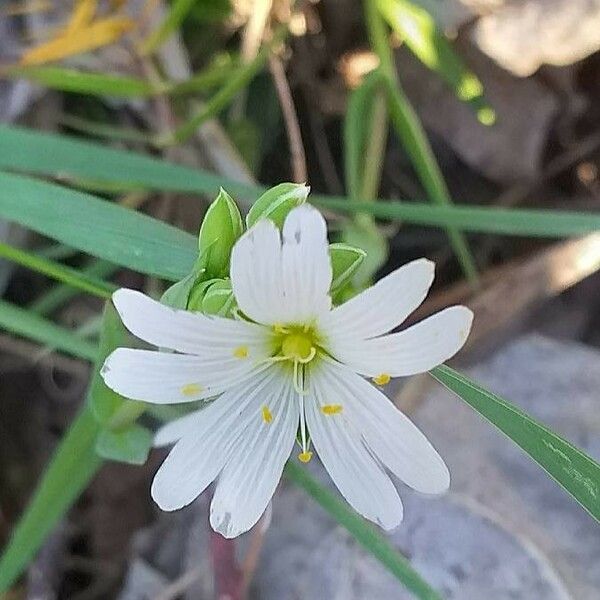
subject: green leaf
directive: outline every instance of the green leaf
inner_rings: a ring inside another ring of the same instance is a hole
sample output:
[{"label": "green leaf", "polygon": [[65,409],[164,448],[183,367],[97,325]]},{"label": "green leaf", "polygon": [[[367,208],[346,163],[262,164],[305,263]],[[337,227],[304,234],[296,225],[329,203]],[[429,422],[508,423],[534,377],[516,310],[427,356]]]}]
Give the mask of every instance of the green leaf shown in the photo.
[{"label": "green leaf", "polygon": [[344,150],[346,191],[351,199],[356,200],[363,197],[363,184],[364,172],[367,167],[365,163],[367,145],[371,138],[370,134],[373,116],[373,107],[378,95],[383,89],[382,74],[378,69],[368,74],[359,87],[350,94],[346,114],[344,120]]},{"label": "green leaf", "polygon": [[194,236],[129,209],[103,201],[90,195],[26,177],[0,172],[0,216],[58,240],[66,244],[114,263],[142,272],[175,280],[192,270],[197,252]]},{"label": "green leaf", "polygon": [[69,68],[53,66],[29,66],[23,67],[18,66],[9,68],[5,73],[6,76],[15,79],[23,78],[43,85],[49,88],[57,90],[84,94],[131,98],[132,97],[148,97],[166,90],[156,89],[145,80],[132,77],[102,73],[86,72]]},{"label": "green leaf", "polygon": [[90,389],[89,400],[92,411],[98,421],[104,428],[113,429],[123,428],[133,423],[138,416],[143,413],[146,407],[145,403],[124,398],[106,386],[100,372],[105,360],[116,348],[128,346],[130,341],[129,334],[124,327],[116,310],[111,302],[106,302],[103,314],[98,357],[94,372]]},{"label": "green leaf", "polygon": [[417,598],[424,600],[441,600],[441,596],[413,569],[407,559],[398,552],[383,535],[348,506],[343,500],[320,484],[303,468],[293,461],[288,461],[285,468],[285,473],[288,478],[301,487],[325,510],[341,525],[398,580]]},{"label": "green leaf", "polygon": [[448,42],[443,34],[439,29],[433,17],[422,7],[409,0],[378,0],[379,9],[389,24],[411,51],[428,67],[439,74],[451,87],[459,99],[468,103],[474,108],[480,121],[486,125],[492,125],[495,120],[494,110],[488,105],[483,96],[483,86],[477,76],[467,68]]},{"label": "green leaf", "polygon": [[0,327],[16,335],[31,339],[41,344],[49,345],[73,356],[94,362],[97,355],[97,349],[95,345],[77,336],[72,332],[26,310],[0,299]]},{"label": "green leaf", "polygon": [[141,50],[144,54],[148,54],[152,52],[162,45],[178,28],[184,20],[193,7],[197,0],[173,0],[169,8],[165,17],[161,23],[148,37],[142,45]]},{"label": "green leaf", "polygon": [[25,267],[43,274],[69,285],[74,288],[102,298],[109,298],[116,287],[101,280],[72,268],[65,266],[61,264],[0,242],[0,257],[10,260]]},{"label": "green leaf", "polygon": [[332,271],[332,275],[331,294],[334,295],[350,282],[357,271],[365,259],[366,253],[363,249],[344,243],[334,243],[329,245],[329,253],[331,261]]},{"label": "green leaf", "polygon": [[6,592],[21,574],[37,552],[47,536],[77,499],[99,468],[101,461],[94,449],[99,426],[89,408],[84,408],[69,429],[57,448],[27,509],[13,531],[9,542],[0,559],[0,593]]},{"label": "green leaf", "polygon": [[97,439],[95,449],[99,456],[107,460],[115,461],[129,464],[140,465],[145,464],[153,442],[153,437],[151,432],[147,428],[134,424],[123,429],[115,430],[105,430],[101,431]]},{"label": "green leaf", "polygon": [[288,214],[293,208],[302,204],[306,201],[310,189],[305,184],[283,183],[269,189],[262,194],[251,207],[247,215],[246,220],[247,227],[250,228],[256,224],[259,220],[264,218],[272,220],[277,227],[281,228]]},{"label": "green leaf", "polygon": [[480,386],[476,382],[446,366],[442,365],[431,371],[432,376],[448,389],[459,397],[507,436],[520,447],[587,510],[600,523],[600,465],[576,447],[505,400]]}]

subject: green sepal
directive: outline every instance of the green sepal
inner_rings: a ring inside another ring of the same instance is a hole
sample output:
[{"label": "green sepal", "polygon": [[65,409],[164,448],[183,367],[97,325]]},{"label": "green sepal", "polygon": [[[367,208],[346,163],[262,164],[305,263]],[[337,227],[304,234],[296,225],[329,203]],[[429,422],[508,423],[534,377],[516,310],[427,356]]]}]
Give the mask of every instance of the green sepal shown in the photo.
[{"label": "green sepal", "polygon": [[228,275],[231,252],[234,244],[243,232],[243,222],[238,207],[226,191],[221,188],[217,197],[208,208],[202,223],[199,234],[199,242],[200,262],[209,277],[223,277]]},{"label": "green sepal", "polygon": [[352,283],[355,287],[360,288],[370,285],[375,275],[387,260],[388,254],[388,246],[387,241],[374,223],[366,219],[364,220],[357,219],[355,222],[347,224],[344,228],[342,235],[342,239],[350,245],[363,249],[366,254],[362,262],[355,271],[352,277]]},{"label": "green sepal", "polygon": [[100,432],[96,441],[95,449],[98,455],[105,459],[130,464],[141,465],[145,463],[152,446],[153,436],[151,432],[143,426],[136,424],[132,424],[123,429],[115,430],[105,429]]},{"label": "green sepal", "polygon": [[217,282],[225,281],[224,279],[212,278],[205,281],[197,281],[191,290],[188,298],[187,309],[196,312],[203,312],[202,303],[208,289]]},{"label": "green sepal", "polygon": [[329,245],[329,252],[332,268],[332,281],[330,291],[332,297],[348,284],[365,259],[367,255],[365,251],[357,247],[344,243],[334,243]]},{"label": "green sepal", "polygon": [[202,301],[201,307],[204,314],[221,316],[222,317],[227,317],[231,316],[233,309],[237,307],[230,280],[218,280],[208,287]]},{"label": "green sepal", "polygon": [[173,308],[182,309],[186,309],[188,305],[188,300],[193,287],[196,283],[199,274],[193,272],[171,286],[165,291],[160,299],[161,303]]},{"label": "green sepal", "polygon": [[92,381],[88,400],[93,414],[97,421],[104,427],[111,428],[120,427],[133,422],[144,411],[145,403],[126,399],[107,387],[100,373],[104,361],[116,348],[129,346],[129,334],[121,322],[120,318],[112,302],[107,302],[103,314],[99,353]]},{"label": "green sepal", "polygon": [[246,217],[246,223],[248,228],[252,227],[261,219],[266,218],[271,220],[280,228],[281,228],[289,212],[294,208],[302,204],[306,201],[310,188],[304,184],[286,183],[282,183],[268,190],[261,196],[257,200],[250,209]]}]

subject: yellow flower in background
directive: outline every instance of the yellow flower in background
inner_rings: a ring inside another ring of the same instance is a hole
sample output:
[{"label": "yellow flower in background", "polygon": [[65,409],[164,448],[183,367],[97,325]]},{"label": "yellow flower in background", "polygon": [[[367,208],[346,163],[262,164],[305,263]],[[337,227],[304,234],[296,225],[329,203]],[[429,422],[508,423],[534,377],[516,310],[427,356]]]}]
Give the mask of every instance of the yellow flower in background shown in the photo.
[{"label": "yellow flower in background", "polygon": [[97,0],[77,0],[72,15],[65,27],[59,30],[55,37],[25,52],[20,61],[21,65],[39,65],[56,61],[112,44],[119,40],[123,35],[133,29],[135,25],[134,21],[118,13],[123,3],[119,2],[111,2],[112,12],[107,16],[98,16]]}]

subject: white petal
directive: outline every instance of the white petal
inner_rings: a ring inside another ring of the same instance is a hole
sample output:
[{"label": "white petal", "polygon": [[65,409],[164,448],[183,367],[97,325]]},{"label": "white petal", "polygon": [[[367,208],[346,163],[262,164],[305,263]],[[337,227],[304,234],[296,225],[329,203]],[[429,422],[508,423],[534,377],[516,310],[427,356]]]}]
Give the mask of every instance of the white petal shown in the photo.
[{"label": "white petal", "polygon": [[266,423],[258,414],[255,421],[238,440],[229,460],[219,477],[210,512],[210,520],[213,528],[227,538],[235,537],[248,530],[256,523],[265,510],[281,477],[284,465],[290,454],[294,444],[299,421],[298,400],[290,380],[282,376],[279,381],[274,381],[271,387],[264,392],[264,402],[271,412],[272,422]]},{"label": "white petal", "polygon": [[335,402],[342,405],[342,411],[359,431],[370,448],[383,464],[399,478],[415,490],[425,493],[437,494],[447,491],[451,477],[443,460],[421,431],[380,392],[372,385],[346,367],[332,362],[322,366],[321,378]]},{"label": "white petal", "polygon": [[408,376],[427,371],[449,359],[460,350],[468,336],[474,314],[465,306],[454,306],[439,312],[401,332],[361,341],[343,339],[329,345],[327,349],[337,360],[362,374],[373,377],[382,374],[387,374],[393,377]]},{"label": "white petal", "polygon": [[189,413],[166,424],[157,431],[154,437],[154,447],[161,447],[170,445],[178,441],[185,436],[198,432],[201,425],[201,418],[202,410]]},{"label": "white petal", "polygon": [[282,263],[284,284],[284,292],[288,316],[284,322],[295,322],[303,324],[330,311],[331,303],[329,293],[332,277],[332,271],[328,248],[326,222],[318,210],[306,204],[291,211],[285,221],[283,231]]},{"label": "white petal", "polygon": [[198,356],[127,348],[117,348],[107,359],[102,367],[101,374],[107,386],[119,394],[128,398],[158,404],[167,404],[182,403],[213,397],[232,387],[241,383],[267,367],[266,363],[254,360],[249,357],[243,358],[229,357],[224,359],[218,355],[211,359],[202,358]]},{"label": "white petal", "polygon": [[277,374],[271,369],[252,380],[227,392],[205,408],[189,416],[189,420],[183,426],[185,435],[178,441],[159,469],[153,481],[151,492],[153,498],[160,508],[167,511],[176,510],[188,504],[201,494],[217,476],[226,463],[237,440],[254,420],[260,417],[260,407],[264,391],[270,384]]},{"label": "white petal", "polygon": [[128,289],[119,289],[113,295],[113,302],[126,328],[137,337],[153,345],[186,353],[210,357],[223,356],[230,357],[234,349],[240,346],[246,346],[250,352],[264,356],[267,350],[266,332],[260,326],[243,321],[216,317],[208,317],[198,313],[170,308],[146,296],[140,292]]},{"label": "white petal", "polygon": [[319,323],[319,330],[333,342],[343,338],[364,339],[377,336],[390,331],[400,324],[423,302],[434,279],[434,263],[426,259],[418,259],[401,267],[380,280],[374,285],[324,316]]},{"label": "white petal", "polygon": [[321,410],[322,405],[338,403],[338,398],[332,395],[332,391],[326,380],[321,377],[317,370],[310,373],[310,392],[305,401],[306,419],[312,442],[323,464],[341,493],[357,512],[378,524],[385,529],[392,529],[401,522],[403,515],[402,503],[392,482],[379,463],[363,442],[360,433],[344,413],[325,415]]},{"label": "white petal", "polygon": [[331,267],[328,252],[325,221],[318,211],[307,204],[291,210],[284,224],[282,240],[276,227],[271,221],[262,220],[240,238],[234,247],[231,260],[231,277],[234,294],[241,310],[252,319],[263,324],[298,323],[316,318],[330,309],[329,287],[331,282]]}]

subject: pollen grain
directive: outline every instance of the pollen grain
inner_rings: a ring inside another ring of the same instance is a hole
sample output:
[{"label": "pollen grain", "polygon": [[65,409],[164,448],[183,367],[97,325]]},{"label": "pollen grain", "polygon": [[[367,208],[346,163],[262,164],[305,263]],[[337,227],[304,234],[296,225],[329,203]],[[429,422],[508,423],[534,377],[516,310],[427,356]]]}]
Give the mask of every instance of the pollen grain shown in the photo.
[{"label": "pollen grain", "polygon": [[341,413],[343,409],[343,406],[339,404],[326,404],[328,405],[323,405],[321,408],[322,413],[326,415],[333,415]]},{"label": "pollen grain", "polygon": [[187,397],[192,397],[197,395],[201,392],[203,388],[199,384],[195,383],[190,383],[182,386],[181,391],[182,394]]},{"label": "pollen grain", "polygon": [[382,373],[372,379],[372,381],[376,384],[380,386],[383,386],[389,383],[391,379],[391,376],[387,373]]},{"label": "pollen grain", "polygon": [[233,352],[233,356],[239,359],[243,359],[248,357],[248,347],[246,346],[239,346],[235,348]]},{"label": "pollen grain", "polygon": [[262,418],[263,420],[266,424],[270,424],[272,422],[273,418],[272,414],[268,407],[265,405],[263,405],[261,410],[262,414]]}]

